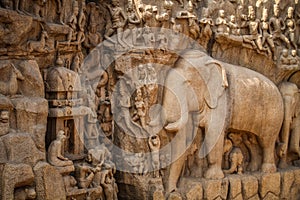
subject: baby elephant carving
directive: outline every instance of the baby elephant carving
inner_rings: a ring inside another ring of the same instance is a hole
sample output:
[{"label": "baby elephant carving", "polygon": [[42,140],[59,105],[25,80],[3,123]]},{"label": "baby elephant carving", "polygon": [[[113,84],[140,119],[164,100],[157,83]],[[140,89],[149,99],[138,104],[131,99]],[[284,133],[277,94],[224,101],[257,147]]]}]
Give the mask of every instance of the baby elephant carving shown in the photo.
[{"label": "baby elephant carving", "polygon": [[244,157],[240,148],[234,146],[229,155],[230,167],[228,170],[224,170],[222,171],[226,174],[231,174],[235,172],[239,173],[237,174],[242,174],[243,170],[242,164],[243,164]]}]

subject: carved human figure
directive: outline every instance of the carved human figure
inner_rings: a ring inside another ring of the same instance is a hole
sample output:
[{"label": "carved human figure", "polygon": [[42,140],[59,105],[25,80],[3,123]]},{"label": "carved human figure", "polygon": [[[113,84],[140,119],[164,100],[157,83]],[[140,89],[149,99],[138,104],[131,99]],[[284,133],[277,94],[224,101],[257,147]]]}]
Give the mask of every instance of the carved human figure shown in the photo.
[{"label": "carved human figure", "polygon": [[281,32],[286,28],[285,24],[283,20],[279,15],[279,7],[276,3],[273,10],[274,14],[272,17],[271,17],[269,22],[270,26],[270,32],[272,35],[274,40],[278,40],[282,41],[286,44],[288,48],[290,47],[290,43],[289,39]]},{"label": "carved human figure", "polygon": [[79,55],[80,54],[76,54],[73,59],[73,61],[71,66],[71,70],[73,70],[75,72],[79,73],[83,72],[81,70],[81,61]]},{"label": "carved human figure", "polygon": [[125,24],[127,20],[127,17],[122,9],[119,4],[120,4],[119,0],[112,0],[112,6],[108,5],[107,6],[109,10],[111,15],[112,25],[106,32],[104,36],[105,38],[115,44],[117,42],[110,38],[111,35],[116,32],[117,34],[117,40],[118,44],[122,46],[124,48],[126,48],[126,44],[124,43],[122,39],[123,37],[123,31]]},{"label": "carved human figure", "polygon": [[297,49],[295,33],[296,29],[296,23],[294,17],[294,9],[293,7],[289,7],[288,9],[286,19],[285,17],[286,30],[287,36],[288,34],[290,44],[292,45],[294,49]]},{"label": "carved human figure", "polygon": [[73,162],[71,161],[67,158],[62,155],[63,145],[65,139],[66,139],[65,133],[63,130],[59,130],[57,134],[57,138],[53,141],[51,143],[48,149],[48,162],[52,165],[58,167],[64,167],[73,165]]},{"label": "carved human figure", "polygon": [[22,13],[26,12],[25,11],[24,7],[25,5],[24,6],[25,0],[14,0],[14,8],[17,12]]},{"label": "carved human figure", "polygon": [[136,109],[136,117],[132,119],[135,120],[139,120],[141,124],[141,125],[144,129],[146,126],[146,109],[143,97],[142,92],[140,88],[138,88],[136,92],[135,103],[134,102]]},{"label": "carved human figure", "polygon": [[171,27],[172,16],[172,12],[173,2],[169,0],[165,0],[163,4],[163,8],[164,8],[161,14],[157,16],[157,19],[161,24],[162,29],[163,27],[162,32],[163,30],[164,29],[170,29]]},{"label": "carved human figure", "polygon": [[93,49],[100,43],[102,42],[102,36],[97,31],[97,24],[93,23],[89,25],[88,31],[85,36],[84,45],[88,50],[89,53],[92,49]]},{"label": "carved human figure", "polygon": [[40,17],[43,18],[45,14],[45,6],[47,2],[47,0],[33,0],[35,1],[33,5],[33,10],[34,14],[36,17]]},{"label": "carved human figure", "polygon": [[130,35],[131,39],[131,40],[128,45],[131,46],[135,46],[136,44],[138,30],[137,29],[137,25],[141,23],[141,21],[136,14],[133,8],[133,7],[132,3],[128,5],[127,10],[128,22],[128,26],[126,30],[124,31],[123,38],[124,43]]},{"label": "carved human figure", "polygon": [[85,40],[85,34],[86,18],[86,5],[85,1],[82,1],[81,8],[81,9],[78,16],[78,25],[79,31],[78,29],[77,37],[78,47],[80,47],[82,42]]},{"label": "carved human figure", "polygon": [[149,48],[154,47],[155,40],[155,36],[153,32],[151,31],[150,27],[145,26],[144,29],[143,36],[142,34],[144,41],[144,42],[146,46],[147,47]]},{"label": "carved human figure", "polygon": [[235,35],[240,35],[240,30],[238,25],[236,21],[236,19],[234,15],[231,15],[230,18],[230,22],[229,20],[228,25],[230,29],[230,34]]},{"label": "carved human figure", "polygon": [[288,49],[283,49],[281,54],[280,57],[279,61],[280,63],[279,67],[286,68],[289,64],[290,63],[289,60],[289,53]]},{"label": "carved human figure", "polygon": [[268,18],[268,11],[267,9],[263,9],[262,17],[261,19],[260,28],[262,32],[262,44],[264,47],[265,43],[266,43],[270,49],[273,56],[273,60],[277,60],[275,49],[275,45],[273,40],[273,36],[270,33],[269,27],[270,29]]},{"label": "carved human figure", "polygon": [[297,50],[293,49],[292,51],[291,49],[291,56],[289,57],[289,61],[290,65],[295,65],[297,68],[300,62],[299,58],[297,54]]},{"label": "carved human figure", "polygon": [[200,29],[197,23],[198,20],[195,13],[194,14],[194,9],[193,5],[191,1],[189,1],[188,3],[187,10],[188,18],[189,34],[190,32],[191,36],[193,39],[197,39],[199,37],[200,33]]},{"label": "carved human figure", "polygon": [[151,158],[154,178],[155,178],[159,177],[160,159],[159,148],[160,150],[160,140],[158,136],[156,135],[154,135],[149,137],[148,142],[151,152]]},{"label": "carved human figure", "polygon": [[56,0],[57,4],[57,14],[59,14],[59,22],[64,25],[65,9],[66,4],[66,0]]},{"label": "carved human figure", "polygon": [[103,188],[106,199],[116,200],[119,198],[117,197],[118,189],[117,184],[115,182],[115,178],[114,180],[113,176],[108,174],[108,175],[105,176],[104,180],[101,184],[101,185]]},{"label": "carved human figure", "polygon": [[262,37],[259,25],[260,25],[260,23],[258,19],[256,19],[255,12],[252,6],[249,6],[248,9],[249,14],[248,15],[248,20],[242,24],[242,26],[243,28],[248,27],[249,33],[251,35],[245,35],[243,36],[244,42],[252,44],[253,48],[258,48],[259,51],[267,50],[262,47]]},{"label": "carved human figure", "polygon": [[168,49],[168,45],[169,41],[167,36],[166,36],[164,32],[159,32],[157,37],[156,41],[159,42],[158,48],[164,52],[165,54]]},{"label": "carved human figure", "polygon": [[67,42],[70,43],[72,41],[76,41],[78,32],[77,34],[78,18],[79,10],[78,3],[79,2],[75,1],[73,3],[72,9],[72,13],[69,18],[68,23],[67,23],[71,29],[70,30],[67,37]]},{"label": "carved human figure", "polygon": [[226,18],[225,17],[225,11],[223,10],[219,10],[219,14],[217,20],[216,18],[215,24],[217,27],[217,33],[225,34],[229,34],[229,29]]},{"label": "carved human figure", "polygon": [[202,45],[206,50],[208,47],[208,45],[213,33],[212,28],[212,27],[214,24],[212,19],[208,14],[208,9],[204,10],[203,18],[199,20],[200,26],[201,34],[198,40],[199,40],[200,45]]}]

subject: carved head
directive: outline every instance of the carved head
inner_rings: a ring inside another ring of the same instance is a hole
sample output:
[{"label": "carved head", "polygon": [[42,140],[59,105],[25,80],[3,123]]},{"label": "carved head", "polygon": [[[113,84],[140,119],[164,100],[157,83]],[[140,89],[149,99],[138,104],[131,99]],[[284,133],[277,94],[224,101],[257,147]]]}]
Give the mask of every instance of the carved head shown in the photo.
[{"label": "carved head", "polygon": [[262,21],[267,21],[268,17],[268,9],[264,8],[262,14]]},{"label": "carved head", "polygon": [[65,140],[66,138],[64,130],[59,130],[57,134],[57,138],[61,141]]},{"label": "carved head", "polygon": [[116,7],[117,6],[119,6],[119,0],[112,0],[112,5]]},{"label": "carved head", "polygon": [[291,54],[294,58],[295,57],[297,56],[297,52],[294,48],[291,52]]},{"label": "carved head", "polygon": [[283,49],[282,52],[282,56],[287,57],[288,57],[288,49]]},{"label": "carved head", "polygon": [[276,4],[274,4],[273,10],[275,18],[276,17],[280,16],[279,15],[279,6]]},{"label": "carved head", "polygon": [[288,14],[288,18],[293,18],[294,10],[294,8],[293,7],[289,7],[287,13],[288,11],[287,16]]},{"label": "carved head", "polygon": [[230,16],[230,20],[233,24],[234,23],[236,22],[235,17],[236,16],[232,15]]},{"label": "carved head", "polygon": [[255,15],[255,11],[253,7],[254,6],[248,6],[248,16],[251,20],[255,20],[256,16]]},{"label": "carved head", "polygon": [[223,10],[219,10],[219,17],[220,17],[224,18],[225,16],[225,11]]}]

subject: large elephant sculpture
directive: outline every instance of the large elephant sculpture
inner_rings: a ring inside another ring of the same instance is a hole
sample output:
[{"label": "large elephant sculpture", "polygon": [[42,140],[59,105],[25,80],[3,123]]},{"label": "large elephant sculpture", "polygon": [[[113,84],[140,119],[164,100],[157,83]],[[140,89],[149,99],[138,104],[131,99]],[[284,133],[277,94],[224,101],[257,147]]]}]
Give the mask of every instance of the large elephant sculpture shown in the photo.
[{"label": "large elephant sculpture", "polygon": [[201,152],[207,152],[208,168],[204,174],[205,178],[215,179],[224,177],[221,166],[225,133],[232,132],[242,132],[256,135],[259,143],[263,151],[262,171],[271,173],[276,171],[274,150],[276,141],[282,125],[284,109],[282,97],[277,87],[266,77],[258,73],[247,68],[236,66],[218,61],[210,57],[204,52],[197,50],[188,50],[176,61],[175,66],[168,71],[165,81],[162,104],[163,110],[164,128],[172,140],[171,143],[172,161],[166,187],[167,194],[174,191],[182,171],[186,156],[185,149],[187,148],[188,142],[196,133],[198,128],[204,131],[205,137]]}]

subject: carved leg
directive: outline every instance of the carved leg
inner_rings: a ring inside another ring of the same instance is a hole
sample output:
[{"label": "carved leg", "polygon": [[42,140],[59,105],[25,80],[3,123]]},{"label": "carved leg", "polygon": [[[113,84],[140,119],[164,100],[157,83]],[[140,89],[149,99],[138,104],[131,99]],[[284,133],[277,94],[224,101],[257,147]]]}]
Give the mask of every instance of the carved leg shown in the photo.
[{"label": "carved leg", "polygon": [[[207,148],[210,148],[213,144],[214,143],[215,143],[212,149],[209,153],[208,151],[208,160],[209,168],[206,172],[205,174],[205,178],[212,179],[220,179],[224,177],[224,175],[221,167],[222,165],[223,143],[224,145],[224,131],[219,137],[215,137],[212,135],[206,135],[206,139],[204,140],[209,140],[206,142]],[[215,142],[215,140],[219,140],[216,143]]]},{"label": "carved leg", "polygon": [[262,145],[263,147],[263,157],[262,172],[268,173],[272,173],[276,172],[277,169],[275,163],[274,153],[275,145],[270,145],[270,143],[269,141],[267,145]]},{"label": "carved leg", "polygon": [[186,140],[186,128],[184,127],[183,129],[178,131],[175,136],[171,141],[171,153],[172,151],[171,159],[172,165],[171,163],[169,175],[166,188],[166,193],[168,194],[172,192],[177,190],[177,183],[181,174],[185,160]]}]

